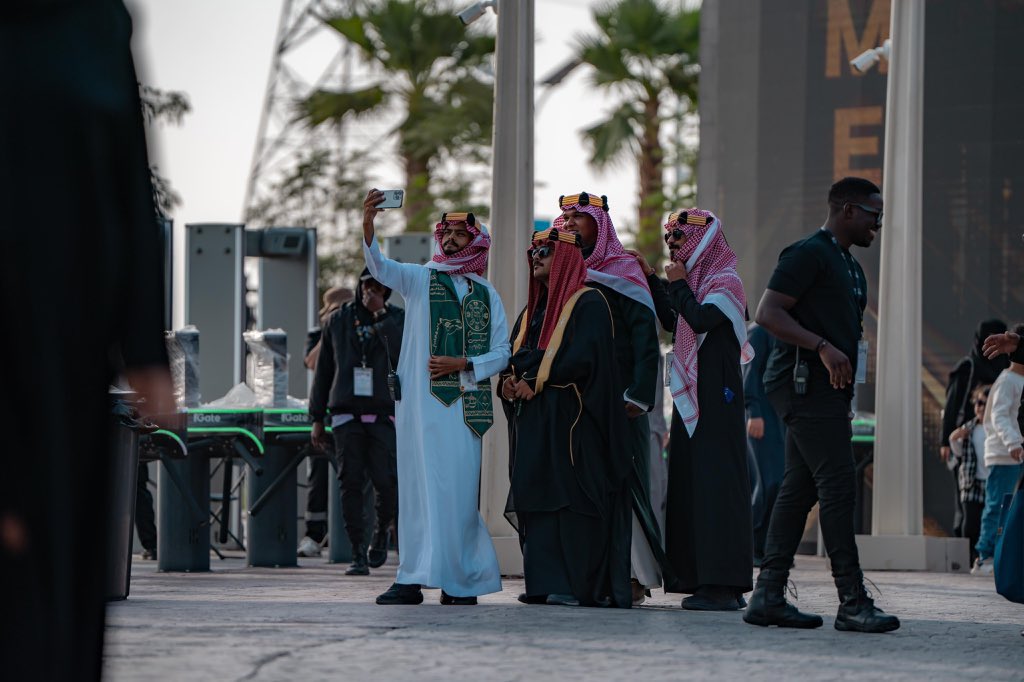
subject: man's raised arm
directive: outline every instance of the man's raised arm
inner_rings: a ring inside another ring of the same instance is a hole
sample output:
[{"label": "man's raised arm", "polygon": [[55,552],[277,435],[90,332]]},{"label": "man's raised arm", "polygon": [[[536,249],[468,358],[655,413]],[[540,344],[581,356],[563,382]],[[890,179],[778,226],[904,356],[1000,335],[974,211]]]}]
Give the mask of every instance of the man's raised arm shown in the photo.
[{"label": "man's raised arm", "polygon": [[370,189],[364,202],[363,232],[365,245],[369,247],[373,244],[375,237],[374,222],[375,216],[383,210],[375,208],[376,206],[384,201],[384,194],[380,191],[376,189]]},{"label": "man's raised arm", "polygon": [[374,219],[383,210],[376,208],[384,199],[384,194],[378,190],[370,189],[364,202],[363,234],[364,238],[363,251],[367,266],[373,278],[407,298],[412,290],[417,288],[417,279],[423,269],[422,266],[410,263],[400,263],[385,257],[381,252],[375,238]]}]

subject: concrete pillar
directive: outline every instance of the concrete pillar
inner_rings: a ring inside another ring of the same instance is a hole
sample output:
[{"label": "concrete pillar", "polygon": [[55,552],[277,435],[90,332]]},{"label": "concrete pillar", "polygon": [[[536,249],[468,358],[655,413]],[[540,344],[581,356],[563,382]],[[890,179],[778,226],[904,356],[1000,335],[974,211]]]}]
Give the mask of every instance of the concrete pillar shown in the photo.
[{"label": "concrete pillar", "polygon": [[[498,0],[496,10],[498,15],[497,28],[491,219],[492,245],[488,276],[501,296],[510,325],[527,302],[528,276],[525,260],[533,225],[533,158],[534,0]],[[509,486],[508,469],[508,434],[506,421],[496,399],[495,423],[484,437],[480,495],[480,509],[493,539],[503,574],[521,574],[522,560],[517,534],[503,515]]]},{"label": "concrete pillar", "polygon": [[869,569],[964,570],[968,564],[964,540],[923,537],[921,373],[922,353],[922,156],[925,13],[925,0],[907,0],[891,3],[891,51],[888,79],[884,165],[885,218],[880,240],[881,258],[877,352],[876,414],[877,422],[874,456],[872,536],[858,536],[862,566]]}]

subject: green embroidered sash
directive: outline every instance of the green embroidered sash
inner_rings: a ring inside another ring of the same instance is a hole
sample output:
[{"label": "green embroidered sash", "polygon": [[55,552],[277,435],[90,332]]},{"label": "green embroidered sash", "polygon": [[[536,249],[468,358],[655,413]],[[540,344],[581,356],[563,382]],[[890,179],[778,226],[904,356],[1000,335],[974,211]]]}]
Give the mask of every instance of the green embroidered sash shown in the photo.
[{"label": "green embroidered sash", "polygon": [[[490,297],[487,287],[471,282],[471,291],[460,304],[452,278],[447,273],[431,270],[429,290],[431,337],[431,354],[436,356],[475,357],[489,352],[491,331]],[[494,422],[490,379],[477,383],[477,390],[462,391],[458,373],[452,373],[439,379],[430,381],[430,393],[448,407],[462,397],[465,424],[477,435],[482,436]]]}]

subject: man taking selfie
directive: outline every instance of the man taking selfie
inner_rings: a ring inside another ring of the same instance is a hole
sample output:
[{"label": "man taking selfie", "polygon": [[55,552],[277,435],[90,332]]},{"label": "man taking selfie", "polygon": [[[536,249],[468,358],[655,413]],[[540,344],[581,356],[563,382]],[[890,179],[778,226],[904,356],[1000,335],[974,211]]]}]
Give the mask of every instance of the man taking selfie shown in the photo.
[{"label": "man taking selfie", "polygon": [[508,329],[503,306],[496,290],[484,279],[491,238],[472,213],[445,213],[435,228],[435,251],[432,261],[424,265],[397,262],[382,255],[374,235],[374,220],[385,194],[371,189],[364,202],[363,249],[369,271],[376,280],[402,295],[406,303],[407,331],[404,335],[395,384],[399,495],[402,505],[399,525],[400,564],[395,584],[377,599],[377,604],[420,604],[423,599],[421,587],[440,588],[442,605],[474,605],[479,595],[501,591],[500,573],[494,547],[478,508],[482,436],[493,423],[491,377],[507,367],[509,359]]}]

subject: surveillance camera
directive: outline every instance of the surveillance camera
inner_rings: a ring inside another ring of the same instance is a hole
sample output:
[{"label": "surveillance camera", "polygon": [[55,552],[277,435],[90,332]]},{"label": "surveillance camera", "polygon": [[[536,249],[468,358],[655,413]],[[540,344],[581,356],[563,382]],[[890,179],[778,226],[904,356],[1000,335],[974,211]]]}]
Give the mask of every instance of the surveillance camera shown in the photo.
[{"label": "surveillance camera", "polygon": [[865,73],[878,63],[881,58],[874,48],[865,51],[849,62],[856,71],[861,73]]},{"label": "surveillance camera", "polygon": [[850,61],[851,66],[860,73],[865,73],[873,67],[882,59],[889,60],[891,51],[891,39],[886,39],[882,46],[867,50]]},{"label": "surveillance camera", "polygon": [[495,4],[494,0],[488,0],[484,2],[477,2],[457,14],[458,18],[465,27],[474,22],[484,15],[488,7],[495,9]]},{"label": "surveillance camera", "polygon": [[477,2],[460,12],[457,15],[463,25],[469,25],[481,17],[485,12],[482,2]]}]

